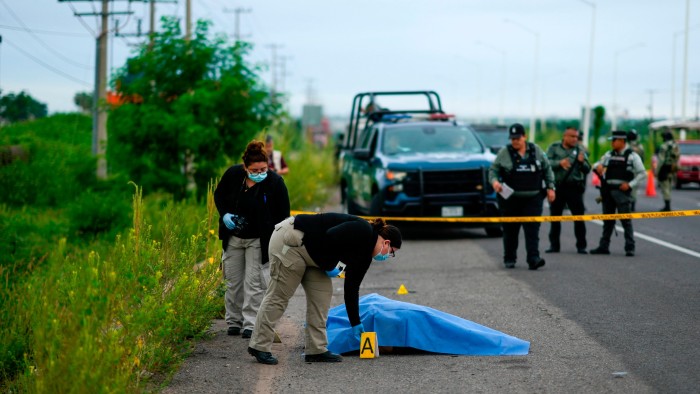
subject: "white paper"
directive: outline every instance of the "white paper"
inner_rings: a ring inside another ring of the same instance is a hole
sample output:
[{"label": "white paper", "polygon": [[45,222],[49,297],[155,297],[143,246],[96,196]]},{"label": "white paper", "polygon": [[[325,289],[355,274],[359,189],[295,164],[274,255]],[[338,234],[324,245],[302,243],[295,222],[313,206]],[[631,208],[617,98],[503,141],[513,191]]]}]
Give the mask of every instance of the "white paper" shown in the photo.
[{"label": "white paper", "polygon": [[502,183],[501,186],[502,186],[502,190],[498,193],[505,199],[507,199],[513,194],[514,190],[504,183]]}]

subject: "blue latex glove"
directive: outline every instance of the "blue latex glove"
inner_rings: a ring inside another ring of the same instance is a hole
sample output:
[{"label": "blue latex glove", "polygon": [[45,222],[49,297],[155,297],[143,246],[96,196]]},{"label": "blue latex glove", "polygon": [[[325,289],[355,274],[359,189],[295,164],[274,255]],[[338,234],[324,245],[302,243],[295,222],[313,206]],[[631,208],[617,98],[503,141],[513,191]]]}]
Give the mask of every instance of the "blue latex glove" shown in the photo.
[{"label": "blue latex glove", "polygon": [[355,338],[359,341],[361,338],[361,334],[365,332],[364,327],[362,323],[359,324],[354,326],[352,326],[353,333]]},{"label": "blue latex glove", "polygon": [[228,213],[226,213],[222,218],[225,225],[229,230],[231,230],[235,229],[236,225],[232,220],[238,216]]},{"label": "blue latex glove", "polygon": [[341,273],[341,269],[337,267],[332,270],[328,271],[325,271],[326,275],[332,278],[335,277],[336,277]]}]

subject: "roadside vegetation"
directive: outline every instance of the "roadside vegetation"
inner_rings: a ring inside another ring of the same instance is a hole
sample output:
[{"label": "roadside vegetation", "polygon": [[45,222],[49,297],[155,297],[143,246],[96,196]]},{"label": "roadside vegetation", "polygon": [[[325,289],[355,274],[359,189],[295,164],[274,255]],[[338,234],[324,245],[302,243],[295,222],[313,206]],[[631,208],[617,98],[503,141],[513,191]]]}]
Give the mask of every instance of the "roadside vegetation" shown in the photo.
[{"label": "roadside vegetation", "polygon": [[[59,114],[36,120],[0,126],[0,146],[20,146],[25,153],[0,165],[0,341],[0,392],[100,392],[113,393],[157,391],[186,355],[192,340],[206,335],[211,319],[220,315],[222,308],[221,274],[219,270],[221,246],[217,236],[218,217],[212,195],[218,179],[229,165],[238,164],[246,143],[272,133],[277,149],[282,150],[291,170],[285,178],[293,210],[312,210],[325,205],[335,178],[333,147],[320,148],[307,141],[294,121],[286,115],[257,77],[255,67],[245,64],[245,47],[228,45],[223,39],[209,40],[205,24],[200,24],[193,44],[199,48],[203,67],[190,73],[190,85],[162,100],[163,94],[149,96],[134,90],[135,79],[120,84],[122,97],[140,97],[139,102],[126,100],[110,110],[109,134],[123,145],[108,149],[109,179],[96,179],[96,159],[91,155],[91,118],[81,114]],[[175,28],[166,22],[159,50],[185,46]],[[220,91],[228,84],[238,89],[233,110]],[[136,53],[124,70],[140,62],[139,56],[154,56],[145,50]],[[184,163],[195,165],[192,172],[182,171]],[[159,89],[159,83],[148,84],[152,88]]]}]

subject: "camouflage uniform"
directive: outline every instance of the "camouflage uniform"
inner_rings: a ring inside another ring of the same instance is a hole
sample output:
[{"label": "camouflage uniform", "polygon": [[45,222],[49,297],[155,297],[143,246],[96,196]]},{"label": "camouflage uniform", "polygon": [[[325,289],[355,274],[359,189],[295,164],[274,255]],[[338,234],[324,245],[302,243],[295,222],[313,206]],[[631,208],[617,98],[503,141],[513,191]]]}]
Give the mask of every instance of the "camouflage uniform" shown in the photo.
[{"label": "camouflage uniform", "polygon": [[661,146],[658,153],[657,173],[656,174],[662,193],[664,199],[665,205],[661,210],[664,211],[670,211],[671,189],[674,179],[675,179],[679,156],[680,156],[678,145],[673,139],[665,141]]},{"label": "camouflage uniform", "polygon": [[[640,156],[643,164],[644,162],[644,150],[643,146],[640,142],[635,140],[628,143],[629,148]],[[631,210],[632,212],[636,211],[637,192],[639,185],[637,185],[632,189],[631,196],[632,200],[631,205]]]},{"label": "camouflage uniform", "polygon": [[[584,215],[583,195],[585,188],[586,177],[591,169],[584,146],[579,145],[568,149],[564,147],[562,142],[553,143],[548,149],[547,154],[554,174],[556,186],[556,198],[550,205],[550,216],[561,216],[566,205],[573,215]],[[585,223],[581,221],[574,221],[574,229],[576,240],[576,248],[579,253],[585,253],[587,245]],[[551,222],[549,235],[550,245],[549,252],[559,252],[560,246],[561,222]],[[572,166],[568,169],[564,169],[559,163],[566,158]],[[584,153],[584,161],[579,163],[578,158],[580,153]]]}]

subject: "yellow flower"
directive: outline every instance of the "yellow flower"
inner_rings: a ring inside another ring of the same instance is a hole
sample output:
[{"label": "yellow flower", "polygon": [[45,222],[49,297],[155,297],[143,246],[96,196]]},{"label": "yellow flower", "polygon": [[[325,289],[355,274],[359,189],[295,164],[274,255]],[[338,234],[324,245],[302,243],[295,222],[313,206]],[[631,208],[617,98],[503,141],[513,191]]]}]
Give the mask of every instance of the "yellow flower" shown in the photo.
[{"label": "yellow flower", "polygon": [[140,359],[138,357],[134,357],[134,366],[139,367],[140,365]]},{"label": "yellow flower", "polygon": [[214,233],[216,232],[212,229],[208,231],[210,232],[209,233],[212,235],[216,234]]}]

